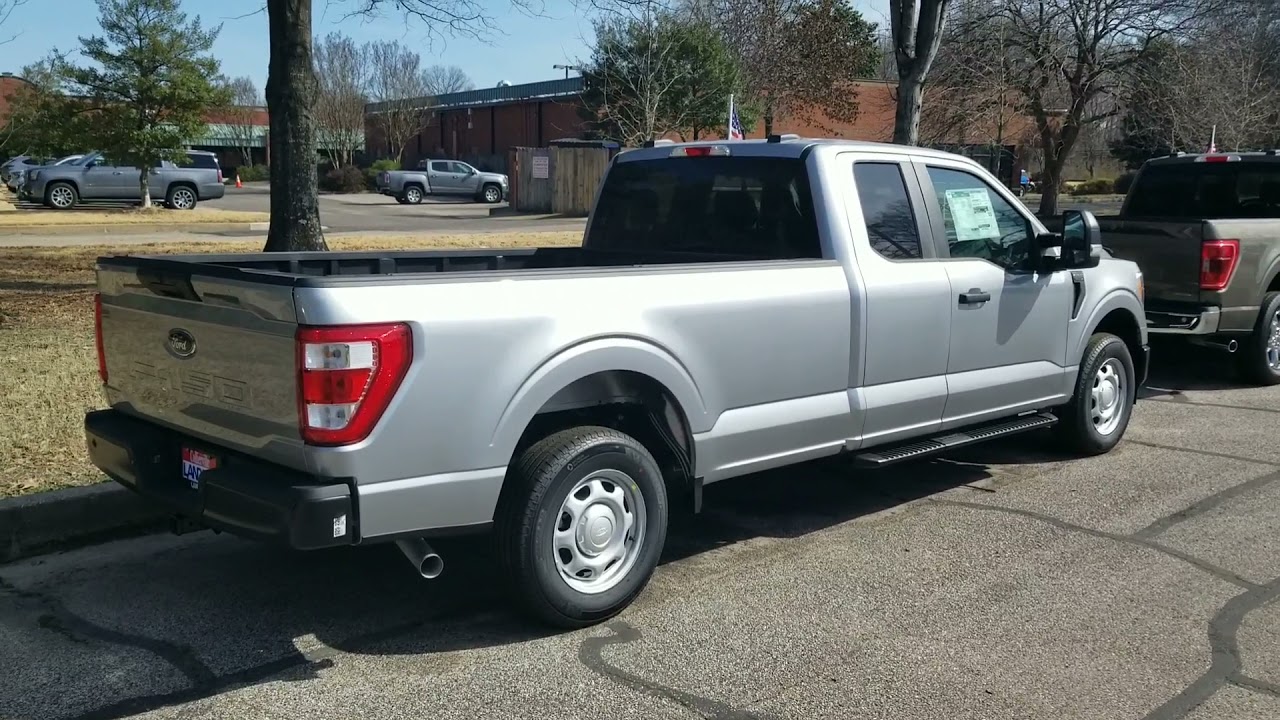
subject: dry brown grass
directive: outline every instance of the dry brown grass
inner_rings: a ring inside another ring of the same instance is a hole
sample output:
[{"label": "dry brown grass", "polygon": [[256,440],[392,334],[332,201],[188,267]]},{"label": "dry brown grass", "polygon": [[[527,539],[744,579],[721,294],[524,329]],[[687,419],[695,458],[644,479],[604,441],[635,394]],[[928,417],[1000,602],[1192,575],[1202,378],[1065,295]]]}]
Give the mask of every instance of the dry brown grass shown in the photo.
[{"label": "dry brown grass", "polygon": [[11,228],[44,227],[49,226],[156,225],[266,222],[270,217],[269,213],[204,209],[189,211],[175,211],[162,208],[139,209],[133,208],[60,211],[4,208],[0,205],[0,227]]},{"label": "dry brown grass", "polygon": [[[205,243],[23,248],[0,249],[0,497],[99,482],[103,477],[88,463],[84,449],[82,422],[84,412],[102,406],[93,337],[92,304],[95,259],[103,254],[132,254],[256,252],[261,247],[261,238],[249,240]],[[329,244],[333,250],[555,246],[577,245],[581,238],[580,233],[503,233],[484,235],[439,235],[329,236]]]}]

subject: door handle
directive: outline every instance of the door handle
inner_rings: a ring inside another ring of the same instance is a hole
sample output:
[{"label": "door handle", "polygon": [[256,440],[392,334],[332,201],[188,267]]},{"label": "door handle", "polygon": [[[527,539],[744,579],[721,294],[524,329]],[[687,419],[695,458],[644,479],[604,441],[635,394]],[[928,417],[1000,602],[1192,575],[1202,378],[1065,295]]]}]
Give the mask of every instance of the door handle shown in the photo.
[{"label": "door handle", "polygon": [[968,291],[959,294],[959,304],[978,304],[990,301],[991,297],[990,293],[982,291],[978,288],[972,288]]}]

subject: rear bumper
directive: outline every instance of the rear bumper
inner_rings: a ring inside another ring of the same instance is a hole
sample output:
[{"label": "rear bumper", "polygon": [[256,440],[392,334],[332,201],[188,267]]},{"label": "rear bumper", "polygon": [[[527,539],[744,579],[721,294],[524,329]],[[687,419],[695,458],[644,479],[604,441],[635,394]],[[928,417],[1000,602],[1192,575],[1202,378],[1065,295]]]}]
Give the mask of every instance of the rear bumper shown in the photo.
[{"label": "rear bumper", "polygon": [[[113,410],[89,412],[85,419],[86,441],[91,462],[114,480],[182,516],[218,530],[249,539],[279,543],[302,550],[354,544],[359,538],[350,484],[336,479],[323,479],[219,449]],[[219,467],[204,472],[195,486],[182,477],[182,445],[216,455]]]},{"label": "rear bumper", "polygon": [[226,188],[224,184],[219,183],[202,185],[199,190],[200,200],[215,200],[225,197]]},{"label": "rear bumper", "polygon": [[1170,336],[1205,336],[1234,333],[1247,333],[1252,332],[1260,308],[1254,306],[1230,307],[1205,306],[1201,307],[1147,309],[1146,316],[1149,333]]}]

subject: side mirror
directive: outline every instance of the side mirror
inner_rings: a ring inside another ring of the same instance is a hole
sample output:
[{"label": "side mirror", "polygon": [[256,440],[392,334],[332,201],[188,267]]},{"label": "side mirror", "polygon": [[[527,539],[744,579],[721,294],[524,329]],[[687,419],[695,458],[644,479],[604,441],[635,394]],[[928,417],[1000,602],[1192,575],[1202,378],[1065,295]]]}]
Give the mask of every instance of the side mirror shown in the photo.
[{"label": "side mirror", "polygon": [[1101,236],[1100,227],[1094,215],[1090,211],[1068,210],[1063,213],[1062,245],[1061,250],[1062,266],[1066,268],[1089,268],[1096,267],[1102,258],[1100,254]]}]

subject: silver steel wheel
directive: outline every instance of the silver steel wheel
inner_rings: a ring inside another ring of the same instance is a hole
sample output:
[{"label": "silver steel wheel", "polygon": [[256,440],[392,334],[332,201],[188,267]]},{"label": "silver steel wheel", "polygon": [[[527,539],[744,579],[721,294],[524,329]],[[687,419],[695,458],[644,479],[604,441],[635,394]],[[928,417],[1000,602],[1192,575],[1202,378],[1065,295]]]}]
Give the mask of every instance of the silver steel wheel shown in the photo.
[{"label": "silver steel wheel", "polygon": [[494,186],[489,186],[484,191],[484,198],[487,203],[496,203],[500,201],[501,197],[500,190]]},{"label": "silver steel wheel", "polygon": [[422,199],[422,193],[417,187],[411,187],[405,190],[405,195],[406,201],[411,204],[418,204]]},{"label": "silver steel wheel", "polygon": [[1271,370],[1280,372],[1280,310],[1277,310],[1270,320],[1265,350],[1266,356],[1266,361]]},{"label": "silver steel wheel", "polygon": [[1125,374],[1122,363],[1116,358],[1108,358],[1097,370],[1092,387],[1090,408],[1091,418],[1096,430],[1100,435],[1107,436],[1116,430],[1124,413],[1127,397]]},{"label": "silver steel wheel", "polygon": [[191,209],[195,204],[196,200],[194,192],[187,188],[179,188],[172,193],[170,202],[173,208],[181,210]]},{"label": "silver steel wheel", "polygon": [[587,594],[602,593],[617,585],[634,566],[643,543],[646,520],[644,499],[638,486],[630,476],[618,470],[608,469],[597,471],[580,480],[569,493],[561,507],[554,533],[553,550],[561,578],[574,590]]},{"label": "silver steel wheel", "polygon": [[69,187],[62,184],[51,189],[49,195],[50,204],[59,209],[66,209],[74,206],[75,196],[74,191]]}]

